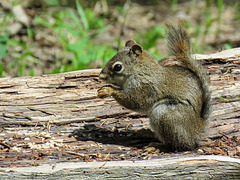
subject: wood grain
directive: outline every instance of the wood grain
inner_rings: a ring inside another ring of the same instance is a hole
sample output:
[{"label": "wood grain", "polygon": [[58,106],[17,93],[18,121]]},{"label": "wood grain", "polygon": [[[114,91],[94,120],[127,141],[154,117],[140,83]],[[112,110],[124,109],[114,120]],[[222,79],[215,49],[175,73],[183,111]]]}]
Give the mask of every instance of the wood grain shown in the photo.
[{"label": "wood grain", "polygon": [[[97,89],[105,84],[98,79],[99,69],[86,70],[32,77],[0,78],[0,123],[1,127],[0,138],[1,144],[0,167],[3,177],[23,177],[22,171],[16,169],[20,166],[37,166],[51,163],[76,162],[86,162],[97,161],[101,164],[106,161],[113,161],[112,166],[94,169],[89,167],[78,169],[73,168],[69,171],[63,171],[52,174],[39,174],[37,178],[48,177],[53,179],[58,176],[62,177],[69,173],[73,176],[81,174],[83,178],[90,174],[94,177],[107,177],[125,177],[126,170],[129,177],[136,178],[155,177],[175,177],[179,175],[186,177],[192,173],[198,175],[204,175],[198,177],[217,177],[222,174],[213,166],[221,168],[221,173],[230,174],[234,177],[239,177],[239,162],[213,161],[196,162],[195,165],[182,164],[178,162],[162,167],[161,162],[167,158],[181,158],[185,156],[199,155],[199,151],[173,153],[163,152],[148,154],[141,149],[154,139],[149,138],[143,138],[136,135],[136,130],[149,128],[149,123],[146,116],[128,110],[120,106],[112,98],[102,99],[97,98]],[[213,110],[209,127],[205,137],[215,140],[223,138],[240,137],[240,48],[236,48],[209,55],[195,55],[196,59],[202,62],[207,71],[209,78],[212,94]],[[113,166],[115,161],[133,161],[140,160],[144,163],[148,159],[153,159],[160,163],[150,167],[141,166],[141,168],[132,167],[132,171],[127,167],[120,165]],[[25,176],[29,177],[36,172],[30,170]],[[230,157],[238,158],[237,152]],[[15,168],[14,173],[10,173],[11,168]],[[123,174],[118,176],[115,171]],[[210,176],[204,170],[211,172]],[[82,172],[87,172],[84,176]]]}]

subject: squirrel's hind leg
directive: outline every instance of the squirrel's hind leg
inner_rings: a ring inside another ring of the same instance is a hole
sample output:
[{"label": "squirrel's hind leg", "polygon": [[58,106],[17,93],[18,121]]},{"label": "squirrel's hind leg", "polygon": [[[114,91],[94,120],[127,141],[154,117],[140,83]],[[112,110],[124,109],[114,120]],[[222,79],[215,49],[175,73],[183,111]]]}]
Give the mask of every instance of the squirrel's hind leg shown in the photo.
[{"label": "squirrel's hind leg", "polygon": [[178,151],[187,150],[191,150],[197,147],[198,143],[201,125],[197,123],[199,119],[197,119],[195,113],[196,113],[192,107],[182,103],[170,104],[165,102],[154,107],[151,113],[150,118],[150,124],[159,140],[165,144],[166,148],[173,150],[180,150]]}]

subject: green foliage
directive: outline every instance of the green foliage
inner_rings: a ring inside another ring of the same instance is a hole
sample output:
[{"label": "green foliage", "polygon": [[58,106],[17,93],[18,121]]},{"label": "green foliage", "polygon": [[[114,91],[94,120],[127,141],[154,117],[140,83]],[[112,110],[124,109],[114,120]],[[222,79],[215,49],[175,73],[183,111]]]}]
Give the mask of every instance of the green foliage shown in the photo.
[{"label": "green foliage", "polygon": [[[35,23],[53,29],[56,33],[59,41],[63,49],[65,55],[65,59],[63,61],[52,73],[64,72],[74,70],[86,69],[94,60],[100,59],[107,60],[117,52],[109,46],[103,46],[95,44],[91,42],[96,36],[105,31],[104,23],[103,20],[98,18],[89,8],[83,9],[78,0],[76,0],[77,11],[72,10],[74,9],[67,8],[64,10],[56,13],[55,18],[55,22],[51,23],[47,20],[41,17],[37,17],[35,20]],[[73,56],[71,59],[67,59],[67,54],[72,54]]]},{"label": "green foliage", "polygon": [[[3,75],[3,72],[7,72],[11,70],[12,69],[16,69],[17,71],[17,76],[21,76],[25,75],[26,66],[31,62],[38,63],[38,61],[33,55],[33,51],[31,50],[34,45],[30,46],[26,44],[26,42],[19,40],[17,40],[11,37],[8,31],[8,26],[10,21],[11,22],[13,18],[13,14],[9,12],[9,13],[4,14],[3,21],[0,22],[0,77],[4,76]],[[28,30],[28,37],[32,39],[34,35],[34,31],[28,27],[27,32]],[[20,49],[18,52],[10,53],[12,52],[8,50],[12,48],[13,49],[17,48]],[[20,3],[16,1],[15,1],[14,0],[13,5]],[[4,59],[5,59],[5,63],[3,63]]]},{"label": "green foliage", "polygon": [[142,34],[137,34],[135,38],[138,43],[142,45],[143,48],[147,50],[157,59],[163,58],[159,55],[159,53],[157,47],[157,43],[158,39],[160,39],[164,38],[165,34],[164,36],[165,29],[164,27],[160,25],[157,25],[153,27],[149,29],[149,30]]},{"label": "green foliage", "polygon": [[[95,38],[106,30],[104,19],[105,17],[109,18],[106,13],[100,17],[95,14],[93,10],[89,8],[85,8],[80,4],[81,0],[75,0],[75,9],[66,6],[63,8],[61,6],[65,0],[44,0],[40,2],[43,5],[41,14],[35,17],[33,26],[26,28],[28,40],[17,35],[12,36],[7,30],[11,22],[14,22],[14,17],[11,11],[0,13],[5,15],[1,17],[0,26],[0,77],[2,77],[4,72],[8,72],[12,69],[17,71],[17,76],[28,75],[35,75],[34,66],[41,62],[35,58],[36,48],[36,44],[28,43],[35,40],[35,25],[40,29],[50,29],[57,38],[62,50],[58,55],[55,64],[55,68],[52,73],[64,72],[89,68],[96,60],[103,65],[118,51],[111,46],[107,45],[101,45],[94,42]],[[194,28],[193,36],[195,37],[194,50],[198,53],[203,53],[212,47],[206,45],[206,38],[209,33],[216,35],[216,40],[221,31],[220,25],[222,24],[224,8],[224,1],[220,0],[216,1],[212,0],[207,0],[204,2],[206,7],[201,10],[201,18],[198,19],[197,24]],[[164,27],[160,25],[156,25],[147,31],[140,34],[136,34],[135,40],[158,59],[162,58],[159,53],[157,46],[158,40],[164,38]],[[115,8],[122,17],[127,17],[130,6],[130,1],[126,1],[125,3],[117,3],[109,0],[105,0],[108,4],[110,3],[116,5]],[[169,9],[172,14],[176,14],[178,4],[178,0],[170,0]],[[240,9],[239,2],[235,2],[235,20],[240,20]],[[198,5],[196,0],[191,0],[190,15],[194,12]],[[122,44],[121,43],[122,36],[120,28],[120,35],[114,38],[119,48]],[[231,42],[223,44],[225,49],[233,48]],[[218,13],[216,17],[213,13],[212,7],[217,5]],[[21,3],[21,0],[11,0],[13,6]],[[53,13],[50,11],[46,11],[50,5],[50,10],[56,9],[52,6],[59,6]],[[192,27],[193,25],[191,21],[186,22],[188,28]],[[94,5],[97,1],[85,2],[85,5],[90,4]],[[217,31],[212,31],[213,24],[218,26]],[[158,1],[154,0],[147,3],[155,3]]]},{"label": "green foliage", "polygon": [[218,97],[219,99],[225,102],[229,102],[229,100],[225,98],[221,97]]},{"label": "green foliage", "polygon": [[209,29],[215,20],[216,19],[213,19],[211,10],[211,6],[213,2],[213,0],[206,0],[205,5],[205,9],[203,13],[205,17],[205,28],[206,26],[204,34],[207,34],[209,30]]},{"label": "green foliage", "polygon": [[35,36],[35,34],[34,29],[30,28],[27,28],[27,32],[28,36],[29,39],[33,39]]},{"label": "green foliage", "polygon": [[7,44],[9,37],[8,33],[6,33],[6,28],[8,25],[8,20],[11,19],[12,19],[12,14],[8,13],[3,17],[3,19],[4,20],[0,21],[0,59],[5,58],[7,55]]},{"label": "green foliage", "polygon": [[[12,61],[7,64],[6,71],[8,72],[10,69],[15,68],[17,69],[17,76],[21,76],[25,75],[25,71],[28,64],[33,63],[39,63],[37,58],[36,58],[33,56],[34,52],[33,50],[34,44],[31,46],[27,45],[26,42],[12,39],[9,39],[8,44],[8,46],[13,48],[16,47],[17,47],[22,50],[21,51],[12,53],[11,56],[13,57],[13,61]],[[30,75],[34,74],[34,70],[32,69],[29,75]]]},{"label": "green foliage", "polygon": [[172,13],[175,14],[176,14],[177,8],[178,0],[170,0],[170,4]]},{"label": "green foliage", "polygon": [[59,0],[44,0],[44,4],[45,3],[48,5],[52,6],[56,6],[60,4]]},{"label": "green foliage", "polygon": [[225,49],[232,49],[232,44],[230,43],[225,43],[224,46]]},{"label": "green foliage", "polygon": [[[223,7],[223,2],[222,0],[218,0],[218,15],[217,19],[215,18],[213,18],[211,6],[212,8],[214,1],[212,0],[206,0],[205,3],[205,7],[202,11],[202,13],[203,17],[204,17],[202,22],[198,23],[195,29],[195,37],[196,39],[194,45],[193,44],[195,52],[198,53],[202,53],[210,47],[206,45],[203,46],[202,44],[206,44],[206,40],[207,34],[212,33],[214,32],[209,32],[214,22],[218,22],[218,31],[214,34],[216,34],[216,37],[220,32],[220,26],[222,17]],[[196,5],[195,0],[191,8],[195,8]]]},{"label": "green foliage", "polygon": [[235,11],[234,9],[234,16],[235,14],[234,19],[236,20],[240,20],[240,2],[238,1],[237,0],[234,6]]},{"label": "green foliage", "polygon": [[223,6],[223,0],[218,0],[218,23],[220,26],[222,18]]},{"label": "green foliage", "polygon": [[7,47],[7,43],[9,38],[9,36],[6,32],[5,33],[6,29],[5,27],[9,24],[7,24],[8,20],[7,20],[10,14],[9,13],[7,14],[3,17],[3,19],[0,23],[0,77],[2,77],[3,76],[4,68],[2,61],[2,59],[7,57],[8,53]]},{"label": "green foliage", "polygon": [[[8,36],[4,35],[6,36],[0,36],[0,61],[3,57],[4,59],[7,55],[7,46]],[[4,69],[2,63],[0,63],[0,77],[2,77]]]},{"label": "green foliage", "polygon": [[8,39],[9,39],[7,35],[6,34],[2,36],[0,36],[0,58],[5,58],[6,57],[8,53],[7,52],[7,45]]}]

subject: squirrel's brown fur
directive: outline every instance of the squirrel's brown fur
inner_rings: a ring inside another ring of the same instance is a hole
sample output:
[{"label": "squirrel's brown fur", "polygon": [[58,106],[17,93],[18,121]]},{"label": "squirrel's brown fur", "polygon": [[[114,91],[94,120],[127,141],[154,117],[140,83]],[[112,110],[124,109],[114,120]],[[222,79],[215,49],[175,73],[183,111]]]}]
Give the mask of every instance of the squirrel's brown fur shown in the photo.
[{"label": "squirrel's brown fur", "polygon": [[190,150],[195,148],[198,144],[199,140],[208,120],[210,105],[210,93],[208,89],[208,85],[204,71],[202,67],[196,60],[192,58],[191,53],[190,41],[185,30],[181,26],[177,27],[168,24],[167,28],[168,40],[168,46],[174,57],[165,58],[157,62],[154,57],[144,50],[138,44],[131,40],[127,41],[124,48],[117,53],[106,65],[101,72],[100,78],[113,85],[104,86],[98,90],[98,96],[102,98],[111,96],[121,105],[129,109],[147,114],[150,119],[150,124],[159,140],[165,144],[169,148],[173,150]]}]

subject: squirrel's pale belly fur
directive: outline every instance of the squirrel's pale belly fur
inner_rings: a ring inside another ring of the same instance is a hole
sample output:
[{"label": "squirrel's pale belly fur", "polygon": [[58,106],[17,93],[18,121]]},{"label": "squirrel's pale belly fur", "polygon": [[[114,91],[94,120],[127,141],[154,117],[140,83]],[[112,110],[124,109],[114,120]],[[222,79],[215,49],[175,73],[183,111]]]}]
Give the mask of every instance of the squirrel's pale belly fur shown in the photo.
[{"label": "squirrel's pale belly fur", "polygon": [[185,32],[181,27],[175,28],[170,25],[169,39],[169,46],[175,57],[166,61],[162,60],[158,62],[147,52],[142,50],[141,46],[132,41],[126,41],[126,47],[118,52],[106,65],[103,69],[100,76],[104,77],[107,82],[116,86],[103,86],[98,92],[99,97],[105,97],[112,96],[120,104],[126,108],[146,114],[150,119],[150,124],[159,140],[165,144],[169,148],[173,150],[188,150],[193,149],[197,146],[202,133],[207,123],[209,114],[210,99],[210,95],[204,73],[200,65],[191,58],[189,40]]}]

